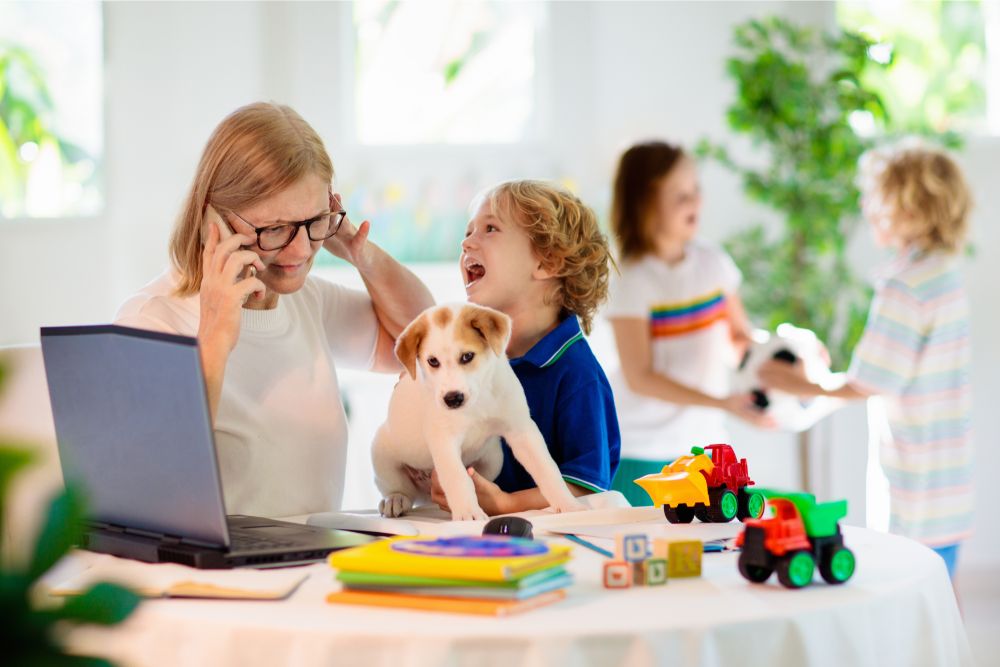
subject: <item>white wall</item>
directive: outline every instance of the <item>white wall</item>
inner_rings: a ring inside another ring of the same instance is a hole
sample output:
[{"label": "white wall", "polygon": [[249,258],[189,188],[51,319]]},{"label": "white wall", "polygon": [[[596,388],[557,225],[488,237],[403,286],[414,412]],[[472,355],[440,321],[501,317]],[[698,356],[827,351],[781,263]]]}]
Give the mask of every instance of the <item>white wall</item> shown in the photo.
[{"label": "white wall", "polygon": [[[357,147],[350,135],[348,91],[341,87],[349,70],[348,8],[339,4],[301,3],[107,3],[106,7],[106,212],[98,220],[3,223],[0,236],[0,344],[36,340],[39,325],[109,321],[118,302],[165,267],[168,233],[205,141],[214,125],[236,106],[262,98],[293,104],[325,139],[344,182],[391,177],[416,182],[432,174],[452,183],[461,177],[484,185],[501,178],[522,176],[573,177],[583,198],[603,213],[609,201],[609,184],[617,153],[636,139],[664,137],[690,144],[703,135],[730,140],[723,117],[734,90],[722,72],[733,25],[749,17],[775,13],[820,25],[829,25],[833,15],[830,3],[764,2],[702,3],[558,2],[549,7],[550,37],[541,55],[548,128],[543,141],[521,150],[455,148],[439,153]],[[1000,276],[1000,238],[992,222],[1000,211],[997,139],[972,139],[962,157],[979,201],[974,224],[978,253],[969,273],[974,312],[976,414],[979,448],[979,532],[965,554],[968,562],[1000,564],[1000,529],[990,516],[992,471],[1000,468],[1000,422],[990,400],[1000,393],[1000,365],[995,341],[1000,335],[1000,318],[992,291]],[[853,523],[864,520],[864,412],[856,408],[824,425],[814,457],[819,495],[851,498]],[[768,217],[745,202],[734,177],[711,165],[704,170],[704,236],[716,240],[747,223]],[[770,486],[796,485],[795,439],[737,428],[733,441],[750,460],[753,472]],[[365,497],[365,473],[352,478],[348,496]],[[597,331],[592,342],[608,363],[606,331]],[[363,442],[354,442],[353,461],[364,464]],[[380,414],[376,392],[363,408]],[[860,240],[861,256],[872,256]]]}]

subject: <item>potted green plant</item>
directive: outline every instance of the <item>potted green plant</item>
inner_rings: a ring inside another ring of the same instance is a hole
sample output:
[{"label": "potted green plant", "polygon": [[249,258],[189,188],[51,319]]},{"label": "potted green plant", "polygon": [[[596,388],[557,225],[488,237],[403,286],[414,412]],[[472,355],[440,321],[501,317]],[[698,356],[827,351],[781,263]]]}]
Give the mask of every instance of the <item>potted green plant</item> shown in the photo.
[{"label": "potted green plant", "polygon": [[858,221],[859,199],[855,180],[858,158],[875,140],[855,130],[859,118],[882,126],[887,116],[879,94],[861,83],[865,69],[887,65],[870,58],[871,41],[849,31],[832,34],[795,26],[779,17],[749,21],[736,27],[734,37],[738,53],[727,60],[727,72],[736,84],[737,96],[726,112],[730,129],[750,139],[757,159],[750,165],[739,163],[727,148],[703,139],[695,150],[700,156],[714,159],[740,176],[745,195],[779,213],[781,227],[769,230],[759,222],[729,237],[725,246],[748,277],[742,292],[748,311],[759,324],[771,328],[785,321],[813,330],[828,344],[834,367],[844,367],[863,328],[870,292],[848,264],[847,246]]},{"label": "potted green plant", "polygon": [[[70,598],[61,606],[39,608],[33,601],[33,592],[40,577],[65,555],[80,538],[86,506],[79,491],[70,486],[57,495],[51,504],[29,561],[24,565],[0,561],[0,645],[4,664],[27,665],[108,665],[106,660],[66,654],[58,639],[56,628],[71,624],[115,625],[128,617],[140,602],[139,595],[125,588],[111,583],[98,583],[79,596]],[[34,461],[31,449],[5,441],[0,436],[0,548],[4,537],[5,499],[13,478]],[[0,365],[0,387],[3,383],[4,371]]]}]

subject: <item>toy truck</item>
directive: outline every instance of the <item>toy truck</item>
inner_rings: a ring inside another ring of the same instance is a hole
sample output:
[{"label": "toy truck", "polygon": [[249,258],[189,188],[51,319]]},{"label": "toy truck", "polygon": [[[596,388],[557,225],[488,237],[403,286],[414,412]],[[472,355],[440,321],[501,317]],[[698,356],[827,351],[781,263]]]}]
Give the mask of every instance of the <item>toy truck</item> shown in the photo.
[{"label": "toy truck", "polygon": [[760,517],[764,509],[764,496],[746,489],[755,483],[749,477],[746,458],[737,459],[732,447],[727,444],[713,444],[703,448],[693,447],[690,455],[683,456],[663,468],[660,473],[647,475],[633,481],[647,492],[655,505],[662,505],[667,520],[672,523],[690,523],[695,516],[704,522],[728,522],[735,518],[743,519]]},{"label": "toy truck", "polygon": [[831,584],[841,584],[851,578],[855,568],[855,558],[853,552],[845,546],[838,522],[847,512],[847,500],[817,504],[814,496],[805,493],[776,495],[767,492],[768,502],[773,509],[773,517],[747,520],[744,531],[737,537],[736,545],[742,548],[738,561],[739,572],[748,580],[755,583],[763,583],[776,569],[779,582],[787,588],[801,588],[812,582],[817,563],[823,580]]}]

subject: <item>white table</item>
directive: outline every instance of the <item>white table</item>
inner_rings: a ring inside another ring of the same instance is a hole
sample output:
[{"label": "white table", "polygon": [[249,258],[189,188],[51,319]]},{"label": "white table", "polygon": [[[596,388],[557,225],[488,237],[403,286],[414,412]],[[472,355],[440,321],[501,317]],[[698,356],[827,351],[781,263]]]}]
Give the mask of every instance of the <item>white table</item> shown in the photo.
[{"label": "white table", "polygon": [[744,666],[861,665],[952,666],[972,664],[971,652],[942,560],[930,550],[902,538],[851,527],[845,529],[846,543],[855,551],[858,563],[854,577],[844,586],[827,586],[818,578],[810,588],[788,591],[777,584],[751,585],[738,575],[735,553],[705,554],[702,579],[672,580],[664,587],[609,591],[601,588],[601,556],[577,546],[570,568],[578,578],[562,603],[504,619],[326,604],[325,595],[337,586],[327,565],[309,565],[311,576],[289,599],[279,602],[236,602],[201,600],[148,600],[120,629],[87,629],[74,632],[70,644],[77,650],[111,657],[130,665],[386,665],[410,667],[448,665],[546,666],[563,665],[711,665]]}]

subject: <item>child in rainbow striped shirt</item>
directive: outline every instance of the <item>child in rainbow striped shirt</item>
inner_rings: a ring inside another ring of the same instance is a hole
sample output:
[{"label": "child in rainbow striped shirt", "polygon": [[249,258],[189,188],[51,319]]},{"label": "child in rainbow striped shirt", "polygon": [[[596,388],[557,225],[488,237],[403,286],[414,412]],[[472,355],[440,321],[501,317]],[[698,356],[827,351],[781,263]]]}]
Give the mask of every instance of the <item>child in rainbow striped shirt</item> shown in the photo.
[{"label": "child in rainbow striped shirt", "polygon": [[880,442],[880,460],[890,486],[890,531],[924,542],[941,555],[953,577],[960,542],[971,534],[973,499],[969,313],[965,290],[955,255],[963,246],[971,200],[966,182],[958,166],[942,151],[909,145],[886,152],[872,151],[861,159],[863,215],[869,220],[877,244],[897,249],[897,256],[880,277],[864,332],[841,387],[827,390],[807,382],[797,368],[771,363],[759,372],[764,384],[802,395],[828,395],[851,399],[882,396],[889,423]]},{"label": "child in rainbow striped shirt", "polygon": [[646,474],[659,472],[667,461],[688,452],[691,446],[728,441],[724,417],[727,412],[762,426],[769,420],[753,409],[750,396],[730,395],[729,378],[749,338],[750,325],[739,296],[741,273],[724,249],[697,239],[702,196],[695,163],[681,148],[664,142],[652,141],[632,146],[621,156],[615,180],[611,219],[620,254],[621,275],[612,281],[606,316],[612,325],[621,364],[620,370],[610,374],[622,436],[621,461],[611,487],[622,492],[633,505],[650,505],[650,498],[632,480]]}]

